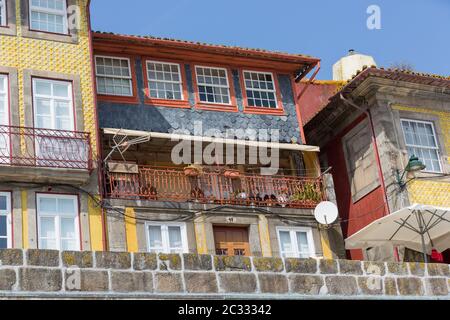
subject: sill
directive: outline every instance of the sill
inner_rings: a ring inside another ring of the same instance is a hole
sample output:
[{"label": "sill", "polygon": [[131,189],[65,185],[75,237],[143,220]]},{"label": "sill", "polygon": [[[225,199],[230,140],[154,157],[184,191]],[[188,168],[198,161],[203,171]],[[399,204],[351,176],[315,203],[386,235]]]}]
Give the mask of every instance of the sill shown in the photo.
[{"label": "sill", "polygon": [[107,95],[97,94],[97,99],[98,101],[111,102],[121,103],[138,104],[139,102],[138,98],[134,96],[121,96]]},{"label": "sill", "polygon": [[0,25],[0,28],[9,29],[10,29],[10,26],[8,25]]},{"label": "sill", "polygon": [[179,100],[159,99],[153,99],[155,98],[149,99],[151,98],[146,97],[144,101],[146,105],[149,105],[155,107],[164,107],[175,108],[190,109],[191,107],[188,100]]},{"label": "sill", "polygon": [[230,112],[236,113],[239,111],[237,105],[214,104],[210,103],[205,103],[201,102],[196,104],[196,109],[201,110],[211,111]]},{"label": "sill", "polygon": [[283,109],[279,108],[275,109],[266,108],[262,107],[245,107],[244,109],[244,113],[249,114],[268,115],[274,115],[283,116],[287,116]]},{"label": "sill", "polygon": [[33,29],[29,28],[29,31],[33,32],[37,32],[51,35],[64,36],[69,37],[73,36],[69,33],[62,33],[52,32],[40,30]]}]

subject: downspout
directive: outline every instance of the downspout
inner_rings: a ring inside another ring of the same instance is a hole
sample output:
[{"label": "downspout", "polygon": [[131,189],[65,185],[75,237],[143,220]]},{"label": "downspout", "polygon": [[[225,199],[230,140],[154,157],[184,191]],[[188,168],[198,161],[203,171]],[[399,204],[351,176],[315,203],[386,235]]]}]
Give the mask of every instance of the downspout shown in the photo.
[{"label": "downspout", "polygon": [[[387,196],[385,182],[382,169],[376,135],[372,116],[370,110],[364,109],[357,105],[352,101],[344,97],[342,93],[340,93],[340,97],[343,102],[361,111],[366,114],[369,120],[372,136],[372,142],[374,147],[379,176],[383,192],[385,205],[385,209],[386,215],[390,215],[390,210],[388,204],[388,198]],[[400,261],[399,254],[397,247],[394,247],[394,253],[395,257],[398,262]]]}]

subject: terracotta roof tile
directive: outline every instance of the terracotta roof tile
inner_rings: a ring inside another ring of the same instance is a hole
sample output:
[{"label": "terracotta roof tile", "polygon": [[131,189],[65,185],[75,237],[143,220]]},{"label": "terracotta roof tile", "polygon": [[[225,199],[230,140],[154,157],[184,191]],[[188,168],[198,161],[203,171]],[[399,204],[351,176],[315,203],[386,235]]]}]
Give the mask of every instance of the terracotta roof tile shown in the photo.
[{"label": "terracotta roof tile", "polygon": [[161,37],[157,37],[148,35],[147,36],[133,35],[128,35],[109,32],[93,31],[93,35],[101,37],[103,35],[110,36],[114,36],[119,38],[128,39],[156,41],[161,41],[174,44],[185,45],[191,45],[200,46],[206,48],[214,49],[235,50],[243,51],[249,54],[253,54],[257,53],[272,56],[277,56],[291,58],[301,58],[306,60],[310,60],[316,62],[321,60],[319,59],[308,55],[300,54],[295,54],[279,51],[273,51],[257,48],[250,48],[238,46],[234,46],[213,44],[201,42],[192,41]]}]

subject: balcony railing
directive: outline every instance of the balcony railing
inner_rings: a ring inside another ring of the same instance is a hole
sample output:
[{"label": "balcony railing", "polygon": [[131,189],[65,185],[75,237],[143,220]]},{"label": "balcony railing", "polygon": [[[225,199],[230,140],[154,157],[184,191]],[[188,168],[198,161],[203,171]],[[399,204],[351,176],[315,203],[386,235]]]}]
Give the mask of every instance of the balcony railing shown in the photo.
[{"label": "balcony railing", "polygon": [[236,177],[231,177],[223,170],[216,170],[209,172],[203,172],[196,176],[188,176],[183,169],[175,168],[162,168],[138,166],[133,173],[108,172],[106,178],[106,194],[108,198],[165,201],[211,203],[224,205],[228,204],[248,206],[259,206],[266,207],[270,206],[300,208],[314,208],[317,204],[325,199],[321,178],[311,178],[287,176],[268,176],[244,174],[240,174]]},{"label": "balcony railing", "polygon": [[5,166],[14,166],[33,167],[74,169],[91,170],[92,166],[90,137],[90,133],[24,127],[8,126],[0,126],[0,165]]}]

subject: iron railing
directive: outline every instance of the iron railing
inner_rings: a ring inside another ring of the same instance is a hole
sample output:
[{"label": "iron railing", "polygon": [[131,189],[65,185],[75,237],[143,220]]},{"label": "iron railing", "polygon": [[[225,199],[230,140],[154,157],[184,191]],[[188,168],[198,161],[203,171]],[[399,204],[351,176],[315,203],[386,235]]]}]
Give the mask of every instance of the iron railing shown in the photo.
[{"label": "iron railing", "polygon": [[57,130],[12,126],[0,126],[0,165],[31,167],[58,168],[92,170],[92,156],[90,138],[90,134],[82,132]]},{"label": "iron railing", "polygon": [[249,174],[241,174],[237,177],[231,178],[227,175],[224,169],[201,173],[197,176],[187,176],[182,168],[162,168],[139,166],[137,173],[129,173],[107,172],[106,177],[106,196],[110,198],[184,202],[189,201],[202,203],[229,204],[249,206],[271,206],[301,208],[313,208],[326,198],[321,178],[313,178],[286,176],[268,176]]}]

